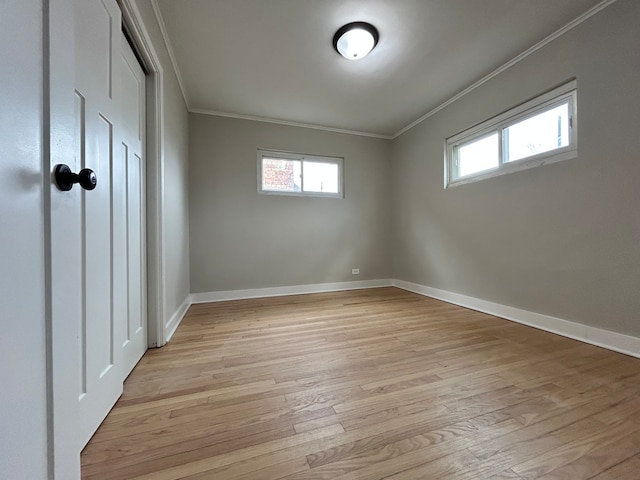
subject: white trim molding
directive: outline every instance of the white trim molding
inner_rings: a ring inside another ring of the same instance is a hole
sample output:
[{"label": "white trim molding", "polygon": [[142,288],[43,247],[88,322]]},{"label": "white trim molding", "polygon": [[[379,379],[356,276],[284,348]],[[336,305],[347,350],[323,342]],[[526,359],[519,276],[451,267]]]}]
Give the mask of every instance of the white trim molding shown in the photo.
[{"label": "white trim molding", "polygon": [[169,321],[165,325],[166,338],[164,343],[168,343],[184,318],[190,306],[194,304],[246,299],[261,298],[329,292],[386,287],[390,287],[394,283],[390,278],[381,280],[373,280],[329,283],[279,287],[249,289],[225,291],[194,293],[188,295]]},{"label": "white trim molding", "polygon": [[380,280],[372,280],[345,282],[314,284],[291,286],[262,288],[212,292],[196,293],[191,293],[191,302],[192,304],[256,298],[260,298],[293,295],[330,292],[373,288],[388,287],[393,285],[392,279],[382,279]]},{"label": "white trim molding", "polygon": [[529,48],[482,78],[449,99],[398,131],[391,136],[392,140],[405,133],[453,103],[470,93],[490,80],[525,59],[545,46],[573,29],[581,24],[613,3],[618,0],[604,0],[599,3],[562,27]]},{"label": "white trim molding", "polygon": [[473,310],[481,312],[552,333],[634,357],[640,358],[640,338],[615,332],[608,330],[492,302],[444,290],[396,279],[371,280],[301,285],[196,293],[190,294],[166,324],[167,343],[185,316],[190,306],[194,304],[271,297],[387,287],[391,286]]},{"label": "white trim molding", "polygon": [[526,58],[579,25],[618,0],[604,0],[594,6],[562,27],[488,74],[414,121],[392,134],[388,135],[342,129],[325,126],[288,121],[265,117],[260,117],[195,108],[191,108],[186,90],[160,8],[157,0],[150,0],[178,82],[187,108],[190,113],[194,113],[247,120],[306,128],[321,130],[337,133],[393,140],[408,131],[490,80]]},{"label": "white trim molding", "polygon": [[538,313],[512,307],[448,291],[438,289],[397,279],[393,281],[393,286],[415,293],[499,317],[508,320],[590,344],[635,357],[640,358],[640,338],[578,323]]},{"label": "white trim molding", "polygon": [[180,324],[184,318],[188,310],[192,303],[191,300],[191,295],[187,295],[181,304],[171,317],[166,323],[164,327],[164,332],[166,332],[166,336],[164,340],[165,345],[170,340]]},{"label": "white trim molding", "polygon": [[175,75],[185,103],[188,111],[190,108],[189,100],[181,73],[174,52],[173,47],[166,29],[166,25],[159,6],[157,0],[151,0],[151,3],[161,34],[164,43]]},{"label": "white trim molding", "polygon": [[288,126],[325,131],[335,133],[391,140],[393,136],[374,133],[345,129],[331,127],[313,124],[282,120],[272,118],[255,116],[229,113],[197,108],[191,108],[188,112],[198,114],[223,117],[244,120],[266,123]]},{"label": "white trim molding", "polygon": [[166,296],[165,258],[164,202],[164,71],[138,8],[133,0],[117,0],[123,15],[123,21],[147,69],[147,98],[152,100],[147,102],[147,123],[146,178],[147,258],[154,261],[147,261],[147,324],[148,348],[163,346],[166,338],[166,331],[164,327],[166,315],[164,304]]}]

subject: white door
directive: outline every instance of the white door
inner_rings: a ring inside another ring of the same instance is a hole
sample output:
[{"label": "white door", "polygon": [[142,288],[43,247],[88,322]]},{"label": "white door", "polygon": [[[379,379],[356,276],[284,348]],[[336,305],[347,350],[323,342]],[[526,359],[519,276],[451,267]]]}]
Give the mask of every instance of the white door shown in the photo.
[{"label": "white door", "polygon": [[[72,63],[73,73],[58,72],[64,79],[52,78],[52,104],[61,112],[69,112],[71,119],[60,113],[59,125],[73,124],[73,151],[63,158],[55,152],[65,141],[65,132],[52,132],[52,157],[65,161],[74,172],[87,168],[94,170],[98,181],[95,190],[85,190],[76,185],[69,192],[52,189],[50,220],[51,237],[52,321],[52,349],[54,468],[60,479],[77,477],[77,465],[62,465],[71,454],[78,455],[121,394],[124,380],[146,349],[146,282],[144,217],[144,76],[131,60],[121,33],[121,14],[115,0],[74,0],[72,5],[75,53],[68,59],[52,40],[52,55]],[[63,25],[64,17],[56,19]]]},{"label": "white door", "polygon": [[117,318],[126,319],[122,324],[121,335],[118,342],[122,350],[122,380],[130,373],[147,349],[146,275],[145,202],[145,182],[145,75],[125,37],[121,33],[121,54],[120,59],[122,66],[120,77],[119,98],[121,118],[117,149],[119,153],[116,159],[112,173],[112,185],[120,184],[125,188],[124,196],[117,196],[118,188],[115,188],[112,203],[114,210],[114,237],[114,302],[120,309],[116,314]]},{"label": "white door", "polygon": [[[122,392],[122,382],[141,353],[140,338],[145,336],[146,324],[145,271],[143,250],[144,240],[144,177],[137,168],[144,169],[144,140],[140,140],[140,126],[137,122],[130,136],[125,127],[127,114],[122,111],[127,101],[121,89],[128,83],[122,54],[121,15],[115,0],[50,0],[48,12],[49,35],[47,41],[49,49],[44,65],[49,67],[45,117],[48,126],[51,172],[57,164],[66,163],[75,173],[85,166],[96,171],[98,187],[87,192],[76,185],[69,191],[61,191],[53,185],[45,191],[45,256],[50,266],[46,273],[50,320],[47,357],[50,368],[50,436],[49,451],[54,478],[68,480],[80,478],[80,452]],[[145,95],[138,90],[128,100]]]},{"label": "white door", "polygon": [[93,169],[97,177],[97,186],[93,191],[80,190],[81,216],[78,228],[81,244],[81,262],[79,298],[81,307],[81,316],[78,328],[78,359],[80,363],[80,374],[78,396],[78,411],[80,418],[79,442],[83,446],[88,441],[122,392],[121,353],[117,339],[121,330],[121,299],[112,270],[118,267],[116,254],[120,247],[116,227],[120,222],[121,212],[113,204],[126,196],[125,185],[120,181],[112,181],[112,167],[121,161],[115,149],[120,117],[117,89],[122,65],[120,58],[120,12],[114,0],[78,0],[76,4],[75,41],[76,47],[75,78],[76,166]]}]

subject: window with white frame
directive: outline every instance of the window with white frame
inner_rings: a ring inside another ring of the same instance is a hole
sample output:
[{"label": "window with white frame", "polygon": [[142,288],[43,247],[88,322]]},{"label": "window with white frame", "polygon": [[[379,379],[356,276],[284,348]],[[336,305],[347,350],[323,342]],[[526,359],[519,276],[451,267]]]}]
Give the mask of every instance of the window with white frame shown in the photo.
[{"label": "window with white frame", "polygon": [[343,158],[307,155],[265,150],[258,150],[258,189],[260,193],[284,195],[311,196],[317,196],[339,198],[343,197]]},{"label": "window with white frame", "polygon": [[575,80],[445,140],[445,187],[455,186],[515,171],[577,157],[577,87]]}]

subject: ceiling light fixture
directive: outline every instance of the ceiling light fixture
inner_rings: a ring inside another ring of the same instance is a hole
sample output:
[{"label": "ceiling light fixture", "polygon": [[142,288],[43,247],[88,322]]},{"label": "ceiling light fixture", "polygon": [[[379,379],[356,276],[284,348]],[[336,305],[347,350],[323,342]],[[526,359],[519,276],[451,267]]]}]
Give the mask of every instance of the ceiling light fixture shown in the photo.
[{"label": "ceiling light fixture", "polygon": [[333,41],[333,45],[337,52],[347,59],[352,60],[360,59],[366,56],[377,45],[379,37],[377,29],[371,24],[364,22],[352,22],[341,27],[334,36]]}]

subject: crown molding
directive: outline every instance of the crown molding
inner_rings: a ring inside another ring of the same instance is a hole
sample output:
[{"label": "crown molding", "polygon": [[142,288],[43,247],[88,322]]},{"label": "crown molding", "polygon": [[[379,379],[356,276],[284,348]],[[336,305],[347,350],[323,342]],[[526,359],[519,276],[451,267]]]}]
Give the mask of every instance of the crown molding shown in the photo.
[{"label": "crown molding", "polygon": [[188,112],[199,114],[223,117],[267,123],[303,128],[319,130],[335,133],[376,138],[380,139],[391,140],[392,136],[386,135],[378,134],[331,127],[276,119],[271,118],[237,114],[204,109],[192,108]]},{"label": "crown molding", "polygon": [[290,126],[319,130],[330,132],[390,140],[394,140],[426,120],[520,62],[568,32],[617,1],[618,0],[604,0],[526,50],[474,83],[417,119],[391,135],[386,135],[298,122],[282,120],[273,118],[239,114],[196,108],[191,108],[183,81],[158,3],[158,0],[150,0],[153,8],[167,51],[187,108],[190,113],[194,113]]},{"label": "crown molding", "polygon": [[518,63],[525,59],[545,46],[573,29],[618,0],[604,0],[593,7],[562,27],[495,70],[463,90],[446,101],[403,128],[391,136],[391,139],[395,139],[458,100]]},{"label": "crown molding", "polygon": [[166,48],[168,53],[169,58],[187,109],[189,111],[190,104],[184,83],[173,49],[160,8],[158,4],[158,0],[151,0],[152,7]]}]

